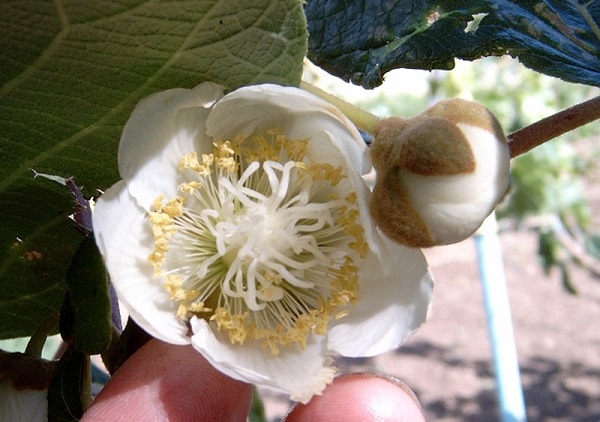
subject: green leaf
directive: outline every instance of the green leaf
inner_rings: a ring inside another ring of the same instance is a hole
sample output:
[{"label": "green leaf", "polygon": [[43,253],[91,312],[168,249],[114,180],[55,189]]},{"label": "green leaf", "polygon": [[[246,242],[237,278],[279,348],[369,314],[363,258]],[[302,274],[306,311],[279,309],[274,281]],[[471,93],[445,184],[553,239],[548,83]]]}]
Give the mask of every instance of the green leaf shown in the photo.
[{"label": "green leaf", "polygon": [[89,385],[91,378],[90,360],[88,356],[72,347],[68,347],[59,362],[54,376],[50,383],[48,390],[48,422],[60,422],[77,421],[82,417],[84,410],[90,405],[90,390]]},{"label": "green leaf", "polygon": [[266,415],[264,403],[260,393],[255,386],[253,392],[251,408],[247,419],[251,422],[265,422],[268,420]]},{"label": "green leaf", "polygon": [[578,291],[574,283],[573,282],[570,272],[566,265],[560,265],[562,284],[564,290],[568,293],[573,295],[577,295]]},{"label": "green leaf", "polygon": [[29,185],[17,186],[0,193],[0,338],[29,337],[48,316],[59,311],[65,292],[64,276],[71,257],[82,236],[68,219],[69,210],[72,206],[68,196],[63,195],[53,187],[54,181],[42,181]]},{"label": "green leaf", "polygon": [[564,216],[568,215],[574,217],[579,225],[585,226],[589,221],[590,208],[585,196],[585,190],[581,176],[582,170],[578,164],[579,158],[572,146],[564,139],[555,139],[540,146],[529,152],[518,157],[514,160],[511,174],[514,182],[512,191],[507,200],[500,208],[500,213],[502,217],[512,216],[519,220],[531,215],[552,214]]},{"label": "green leaf", "polygon": [[272,0],[152,1],[130,0],[96,2],[11,0],[0,2],[0,36],[3,40],[0,50],[0,338],[29,335],[48,314],[59,311],[65,290],[64,277],[71,258],[81,238],[67,217],[73,210],[72,198],[68,190],[50,180],[35,178],[32,170],[54,177],[75,178],[87,196],[97,195],[97,189],[106,189],[119,178],[116,160],[118,142],[122,128],[135,104],[149,93],[175,87],[191,87],[205,80],[212,80],[233,89],[242,85],[265,82],[299,85],[306,48],[306,26],[301,0]]},{"label": "green leaf", "polygon": [[396,68],[439,69],[453,69],[455,58],[473,60],[482,57],[509,54],[534,70],[574,82],[600,86],[600,2],[591,2],[547,0],[543,1],[473,0],[409,0],[398,2],[379,0],[310,0],[306,6],[309,34],[309,58],[318,65],[338,76],[367,88],[372,88],[381,84],[384,73]]},{"label": "green leaf", "polygon": [[586,251],[596,258],[600,260],[600,234],[586,234],[585,239],[585,247]]},{"label": "green leaf", "polygon": [[556,266],[560,266],[563,264],[561,258],[559,257],[561,245],[553,231],[540,231],[538,241],[538,254],[541,260],[542,265],[546,275],[549,275],[551,270]]},{"label": "green leaf", "polygon": [[66,278],[69,296],[74,312],[74,326],[73,331],[75,348],[90,355],[103,353],[109,346],[112,339],[111,305],[108,280],[103,261],[93,237],[87,237],[83,241],[75,254],[67,272]]}]

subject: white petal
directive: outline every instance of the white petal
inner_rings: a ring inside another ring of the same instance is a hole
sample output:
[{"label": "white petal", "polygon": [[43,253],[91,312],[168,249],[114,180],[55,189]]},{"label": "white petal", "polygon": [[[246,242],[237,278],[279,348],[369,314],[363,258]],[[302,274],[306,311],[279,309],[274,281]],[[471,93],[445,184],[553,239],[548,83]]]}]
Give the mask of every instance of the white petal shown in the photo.
[{"label": "white petal", "polygon": [[365,260],[360,270],[360,282],[359,299],[349,315],[334,322],[328,332],[328,348],[348,357],[373,356],[397,348],[426,320],[432,295],[433,281],[423,254],[419,249],[408,248],[385,239],[383,246],[387,247],[387,256],[382,256],[382,263],[388,268],[383,268],[376,255],[372,254]]},{"label": "white petal", "polygon": [[407,171],[402,172],[403,183],[407,187],[413,209],[418,210],[419,214],[438,241],[444,244],[459,242],[474,233],[503,197],[508,189],[510,177],[510,158],[507,144],[502,140],[498,140],[494,134],[484,129],[465,124],[458,124],[470,145],[477,164],[474,173],[438,176],[430,176],[414,174]]},{"label": "white petal", "polygon": [[322,161],[338,164],[348,165],[361,175],[371,170],[371,165],[365,152],[366,146],[360,134],[353,124],[335,107],[321,99],[298,88],[265,84],[261,85],[244,87],[227,95],[216,104],[207,122],[207,133],[212,136],[229,138],[242,134],[249,135],[255,133],[261,133],[274,128],[283,130],[287,137],[295,139],[310,139],[308,154],[318,158]]},{"label": "white petal", "polygon": [[150,224],[147,220],[146,213],[138,206],[130,195],[123,180],[109,189],[98,199],[93,212],[93,224],[96,241],[105,261],[107,269],[118,296],[123,305],[137,324],[153,336],[167,342],[175,344],[189,344],[189,339],[186,335],[187,327],[176,316],[177,305],[169,299],[167,291],[162,287],[162,281],[153,275],[153,269],[148,259],[154,247],[154,242]]},{"label": "white petal", "polygon": [[22,421],[35,422],[48,421],[47,412],[48,407],[47,398],[47,390],[25,390],[19,391],[14,388],[10,380],[6,378],[0,381],[0,421]]},{"label": "white petal", "polygon": [[178,166],[183,156],[193,151],[206,152],[212,147],[212,142],[205,134],[205,123],[212,106],[222,95],[222,87],[213,83],[205,82],[192,89],[173,89],[157,93],[145,98],[137,105],[124,128],[120,142],[118,162],[120,174],[127,183],[130,191],[137,200],[139,205],[147,209],[154,199],[161,194],[171,197],[175,197],[179,179]]},{"label": "white petal", "polygon": [[322,392],[326,385],[333,381],[334,369],[329,366],[331,359],[325,355],[325,339],[321,336],[310,336],[305,350],[295,347],[281,348],[280,355],[272,356],[269,350],[256,343],[240,345],[232,345],[225,334],[221,332],[214,333],[211,327],[204,319],[192,318],[191,323],[193,333],[192,344],[215,368],[232,378],[289,394],[291,399],[305,403],[314,395]]}]

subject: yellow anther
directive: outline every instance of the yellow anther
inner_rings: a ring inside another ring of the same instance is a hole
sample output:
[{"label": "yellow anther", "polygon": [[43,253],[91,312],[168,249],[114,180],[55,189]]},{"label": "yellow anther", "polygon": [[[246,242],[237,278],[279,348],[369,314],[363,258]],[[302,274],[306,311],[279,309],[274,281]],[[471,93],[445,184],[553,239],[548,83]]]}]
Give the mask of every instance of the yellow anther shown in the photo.
[{"label": "yellow anther", "polygon": [[185,304],[184,303],[180,303],[177,310],[176,314],[177,318],[178,318],[182,320],[186,320],[189,316],[188,310],[188,306]]},{"label": "yellow anther", "polygon": [[157,212],[161,212],[162,208],[162,204],[164,200],[165,196],[163,195],[159,195],[153,202],[151,208]]},{"label": "yellow anther", "polygon": [[170,290],[181,288],[183,286],[184,280],[182,276],[180,275],[175,274],[171,274],[166,276],[165,286],[169,292]]},{"label": "yellow anther", "polygon": [[238,163],[235,158],[229,157],[224,157],[222,158],[217,158],[216,160],[216,164],[218,168],[223,170],[228,174],[232,174],[236,172],[238,167]]},{"label": "yellow anther", "polygon": [[212,312],[213,310],[212,308],[206,307],[204,303],[202,302],[195,302],[188,305],[188,311],[193,314],[204,313]]},{"label": "yellow anther", "polygon": [[232,315],[226,308],[216,308],[214,315],[209,319],[216,321],[218,330],[224,329],[228,332],[231,343],[233,344],[237,343],[242,344],[245,342],[248,332],[246,322],[245,322],[248,317],[248,313]]},{"label": "yellow anther", "polygon": [[328,163],[310,163],[307,167],[307,173],[313,180],[320,181],[327,181],[331,183],[331,185],[335,187],[342,180],[346,177],[341,166],[336,167]]},{"label": "yellow anther", "polygon": [[[306,348],[310,334],[326,335],[329,321],[347,315],[358,295],[358,270],[353,261],[368,251],[360,218],[357,193],[353,192],[340,193],[341,189],[335,187],[346,177],[344,167],[322,162],[307,155],[309,139],[288,139],[281,129],[270,129],[261,136],[240,136],[214,142],[211,153],[202,155],[192,152],[182,158],[179,168],[185,181],[177,187],[181,196],[170,199],[160,196],[154,201],[148,216],[154,238],[154,249],[148,258],[156,276],[163,279],[166,293],[177,305],[176,316],[185,322],[195,315],[205,319],[217,329],[226,333],[232,344],[240,345],[253,341],[263,346],[274,356],[290,345]],[[282,186],[287,187],[283,201],[285,208],[265,210],[264,203]],[[270,256],[268,243],[286,256],[287,262]],[[261,225],[261,220],[268,220],[272,226],[273,235],[267,235]],[[239,269],[232,279],[231,274],[234,262]],[[298,272],[292,261],[307,269]],[[259,162],[260,166],[250,166],[250,162]],[[238,189],[243,177],[243,188]]]},{"label": "yellow anther", "polygon": [[355,205],[357,202],[357,193],[355,192],[351,192],[350,194],[346,195],[345,200],[349,203]]},{"label": "yellow anther", "polygon": [[171,200],[164,204],[162,208],[162,212],[172,217],[179,217],[183,215],[183,206],[184,198],[178,197]]},{"label": "yellow anther", "polygon": [[178,186],[178,190],[183,193],[192,195],[201,189],[203,185],[201,182],[196,181],[192,181],[192,182],[183,183]]},{"label": "yellow anther", "polygon": [[230,141],[219,142],[214,142],[213,145],[214,146],[213,151],[214,156],[218,159],[221,158],[229,158],[233,156],[235,152]]},{"label": "yellow anther", "polygon": [[184,156],[181,160],[179,166],[179,171],[181,171],[185,169],[190,169],[195,171],[199,171],[200,169],[200,164],[198,160],[197,154],[195,151]]}]

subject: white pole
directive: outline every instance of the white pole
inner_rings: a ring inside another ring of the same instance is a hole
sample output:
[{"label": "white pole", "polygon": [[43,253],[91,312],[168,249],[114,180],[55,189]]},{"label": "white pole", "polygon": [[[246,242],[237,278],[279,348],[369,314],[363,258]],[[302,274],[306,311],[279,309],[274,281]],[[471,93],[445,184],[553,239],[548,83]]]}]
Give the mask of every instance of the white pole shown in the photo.
[{"label": "white pole", "polygon": [[503,422],[526,422],[527,419],[514,336],[508,295],[503,265],[500,241],[497,232],[497,221],[493,212],[485,221],[475,236],[475,240],[477,247],[479,269],[487,315],[487,319],[494,360],[497,393]]}]

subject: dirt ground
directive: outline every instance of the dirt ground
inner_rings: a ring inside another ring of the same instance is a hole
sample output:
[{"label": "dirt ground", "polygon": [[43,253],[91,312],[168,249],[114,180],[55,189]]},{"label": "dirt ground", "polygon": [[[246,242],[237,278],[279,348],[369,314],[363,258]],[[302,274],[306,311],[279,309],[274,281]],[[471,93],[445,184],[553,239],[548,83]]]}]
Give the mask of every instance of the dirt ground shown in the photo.
[{"label": "dirt ground", "polygon": [[[580,269],[573,269],[573,281],[580,292],[579,296],[568,295],[562,288],[558,273],[545,276],[537,260],[535,235],[530,232],[507,232],[500,235],[527,412],[529,421],[600,421],[600,279],[595,279]],[[344,372],[374,370],[393,375],[407,383],[419,396],[427,421],[499,421],[491,350],[477,265],[475,243],[470,239],[459,244],[431,249],[425,252],[436,279],[433,309],[429,321],[397,351],[369,359],[341,359],[336,365]],[[281,419],[289,404],[279,397],[264,393],[269,419],[275,421]]]}]

